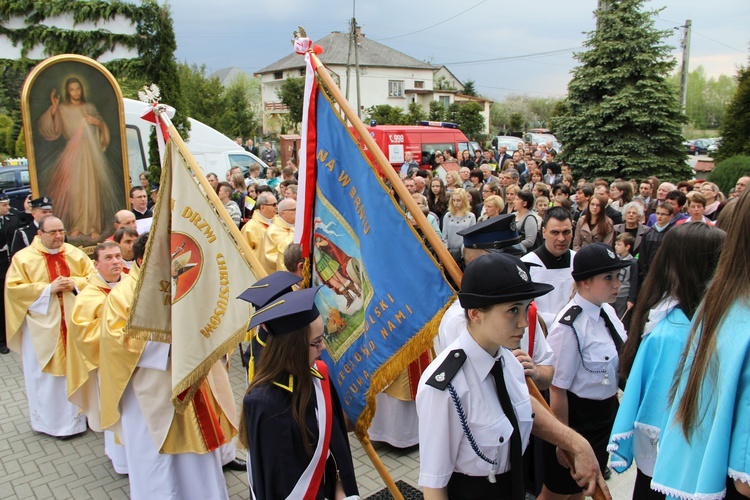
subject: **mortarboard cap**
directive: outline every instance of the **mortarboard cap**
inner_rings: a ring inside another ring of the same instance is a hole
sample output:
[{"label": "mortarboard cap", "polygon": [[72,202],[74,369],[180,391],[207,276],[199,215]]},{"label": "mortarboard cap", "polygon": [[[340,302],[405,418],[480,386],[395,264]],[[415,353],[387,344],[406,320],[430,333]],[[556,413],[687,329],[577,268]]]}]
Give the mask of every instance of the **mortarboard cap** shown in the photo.
[{"label": "mortarboard cap", "polygon": [[254,314],[251,319],[249,328],[264,324],[269,333],[273,335],[283,335],[300,329],[311,323],[321,315],[314,302],[316,295],[321,286],[314,287],[302,290],[289,292],[273,300]]},{"label": "mortarboard cap", "polygon": [[302,278],[294,274],[287,271],[277,271],[261,279],[256,282],[242,293],[237,298],[248,302],[257,308],[261,308],[273,300],[284,294],[292,291],[292,286],[300,282]]},{"label": "mortarboard cap", "polygon": [[52,210],[52,202],[48,197],[44,196],[30,201],[31,207],[36,208],[48,210]]}]

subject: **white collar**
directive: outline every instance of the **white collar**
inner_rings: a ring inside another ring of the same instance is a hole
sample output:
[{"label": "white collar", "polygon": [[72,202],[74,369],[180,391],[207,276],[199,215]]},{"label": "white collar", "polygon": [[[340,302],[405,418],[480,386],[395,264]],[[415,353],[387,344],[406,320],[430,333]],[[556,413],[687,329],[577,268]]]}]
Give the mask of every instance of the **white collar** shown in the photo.
[{"label": "white collar", "polygon": [[461,345],[471,362],[480,380],[484,380],[489,375],[492,368],[497,360],[502,358],[502,346],[499,347],[497,355],[493,357],[478,344],[468,331],[465,325],[459,337]]},{"label": "white collar", "polygon": [[594,304],[581,296],[577,292],[573,300],[576,304],[580,306],[584,312],[594,320],[598,320],[600,316],[601,312],[601,307]]}]

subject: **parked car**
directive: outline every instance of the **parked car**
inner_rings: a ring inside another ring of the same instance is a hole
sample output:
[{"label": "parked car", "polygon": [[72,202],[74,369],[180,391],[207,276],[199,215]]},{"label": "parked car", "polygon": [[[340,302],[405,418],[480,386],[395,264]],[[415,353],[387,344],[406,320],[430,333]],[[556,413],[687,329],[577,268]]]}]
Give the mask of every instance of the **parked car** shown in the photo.
[{"label": "parked car", "polygon": [[492,140],[492,145],[497,151],[501,145],[505,145],[508,152],[512,153],[518,149],[518,142],[522,143],[524,142],[521,138],[513,136],[495,136]]},{"label": "parked car", "polygon": [[30,181],[28,165],[13,165],[9,166],[4,166],[0,167],[0,186],[10,198],[10,205],[20,211],[24,212],[24,202],[27,196],[31,193],[30,186]]},{"label": "parked car", "polygon": [[719,137],[713,139],[711,144],[708,147],[708,153],[710,154],[714,152],[718,151],[721,145],[721,137]]},{"label": "parked car", "polygon": [[553,144],[553,149],[559,153],[562,147],[562,146],[555,136],[551,134],[534,134],[536,133],[528,134],[527,132],[527,142],[536,142],[537,144],[546,143],[552,140]]},{"label": "parked car", "polygon": [[695,155],[695,156],[708,154],[708,147],[710,146],[710,142],[706,139],[697,139],[686,145],[686,150],[689,155]]}]

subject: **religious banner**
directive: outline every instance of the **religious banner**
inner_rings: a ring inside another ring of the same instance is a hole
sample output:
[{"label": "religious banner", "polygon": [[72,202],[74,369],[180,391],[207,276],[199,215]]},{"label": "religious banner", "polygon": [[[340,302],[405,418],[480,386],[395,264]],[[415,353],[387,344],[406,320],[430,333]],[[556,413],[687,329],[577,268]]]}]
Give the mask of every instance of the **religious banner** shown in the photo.
[{"label": "religious banner", "polygon": [[244,337],[251,310],[246,302],[234,299],[257,280],[241,253],[236,240],[219,215],[216,207],[202,190],[174,141],[168,140],[157,205],[134,302],[128,322],[129,336],[136,338],[171,343],[172,401],[178,411],[185,407],[213,364],[231,351]]},{"label": "religious banner", "polygon": [[34,68],[25,81],[21,98],[21,104],[31,188],[33,198],[45,196],[51,199],[54,214],[62,220],[67,231],[67,242],[80,246],[91,246],[114,234],[113,220],[115,212],[129,207],[129,191],[131,180],[129,174],[123,100],[119,86],[110,72],[95,60],[80,55],[66,54],[48,58]]},{"label": "religious banner", "polygon": [[376,394],[386,388],[407,365],[430,348],[443,312],[453,300],[454,293],[438,264],[374,167],[370,162],[325,92],[316,89],[316,109],[312,125],[315,136],[314,152],[316,175],[312,241],[313,283],[324,285],[315,300],[325,321],[326,350],[322,357],[328,364],[346,413],[355,422],[360,436],[368,428],[374,414]]}]

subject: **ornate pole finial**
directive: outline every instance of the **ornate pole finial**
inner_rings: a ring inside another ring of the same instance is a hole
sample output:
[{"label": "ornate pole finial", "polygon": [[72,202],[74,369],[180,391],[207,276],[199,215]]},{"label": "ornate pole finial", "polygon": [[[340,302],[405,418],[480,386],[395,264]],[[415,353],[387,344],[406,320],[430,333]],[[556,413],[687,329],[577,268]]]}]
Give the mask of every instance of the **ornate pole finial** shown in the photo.
[{"label": "ornate pole finial", "polygon": [[147,104],[152,104],[150,105],[158,104],[160,100],[160,90],[157,85],[152,83],[150,86],[143,86],[143,90],[139,91],[138,94],[139,100]]}]

